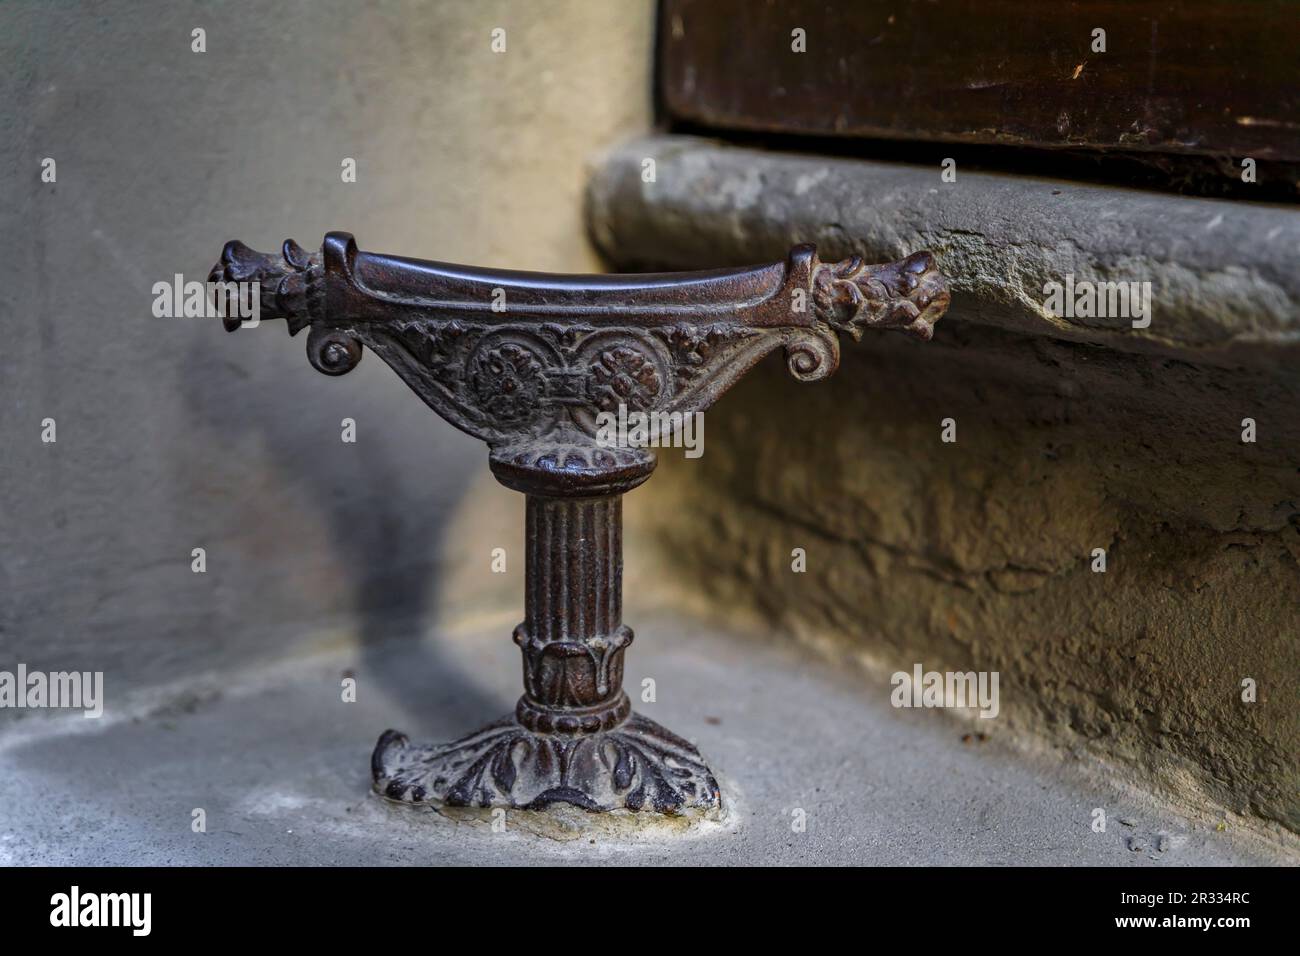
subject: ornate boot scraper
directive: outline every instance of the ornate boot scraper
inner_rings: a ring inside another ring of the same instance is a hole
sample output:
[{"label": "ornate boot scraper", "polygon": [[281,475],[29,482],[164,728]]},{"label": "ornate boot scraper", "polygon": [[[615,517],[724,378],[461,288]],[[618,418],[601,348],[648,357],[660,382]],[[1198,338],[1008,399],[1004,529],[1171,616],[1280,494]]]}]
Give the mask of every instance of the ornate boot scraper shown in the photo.
[{"label": "ornate boot scraper", "polygon": [[796,246],[784,262],[746,268],[678,274],[569,276],[489,270],[358,251],[352,235],[335,232],[313,253],[287,240],[279,254],[261,254],[238,242],[228,242],[210,280],[259,283],[261,318],[286,318],[291,335],[307,327],[308,360],[321,373],[340,376],[356,366],[368,346],[422,399],[453,425],[488,443],[491,471],[502,484],[526,495],[525,616],[512,635],[523,656],[524,692],[512,714],[451,744],[419,745],[392,729],[381,736],[371,759],[375,790],[406,803],[539,809],[565,802],[591,811],[650,810],[668,814],[721,808],[718,782],[696,747],[636,712],[622,688],[623,656],[634,635],[621,616],[622,495],[648,479],[656,464],[654,453],[642,447],[605,447],[595,439],[600,412],[691,413],[705,410],[762,357],[783,347],[788,370],[802,382],[823,379],[838,368],[838,330],[858,338],[868,329],[895,329],[928,340],[950,300],[945,281],[926,251],[886,265],[867,265],[857,258],[822,264],[812,246]]}]

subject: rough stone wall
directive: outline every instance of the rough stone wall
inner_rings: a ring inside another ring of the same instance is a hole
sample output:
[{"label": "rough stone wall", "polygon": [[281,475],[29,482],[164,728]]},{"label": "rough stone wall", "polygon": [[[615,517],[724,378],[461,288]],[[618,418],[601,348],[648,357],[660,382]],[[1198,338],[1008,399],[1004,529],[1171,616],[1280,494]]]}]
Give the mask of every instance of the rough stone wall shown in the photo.
[{"label": "rough stone wall", "polygon": [[[929,247],[953,282],[953,306],[929,344],[883,334],[844,344],[841,369],[827,382],[799,386],[770,358],[706,414],[705,455],[694,462],[665,450],[657,477],[629,499],[631,523],[660,542],[659,583],[705,613],[791,631],[835,658],[857,660],[866,667],[865,692],[888,696],[895,671],[999,671],[1002,713],[972,729],[1104,757],[1132,781],[1156,785],[1195,812],[1237,811],[1300,831],[1300,432],[1294,248],[1300,217],[1288,207],[1176,197],[1039,178],[961,171],[950,185],[929,167],[761,151],[687,137],[659,136],[625,144],[611,154],[588,191],[591,232],[615,267],[698,268],[779,259],[796,242],[814,241],[826,260],[857,253],[879,262]],[[1151,325],[1133,329],[1128,316],[1064,320],[1044,306],[1044,284],[1077,279],[1152,282]],[[793,548],[807,550],[807,572],[792,572]],[[654,183],[639,175],[644,156],[657,158]],[[956,420],[956,443],[942,442],[942,420]],[[1244,418],[1256,420],[1257,441],[1242,442]],[[1258,700],[1242,701],[1245,678],[1256,681]],[[1106,550],[1106,572],[1091,570],[1096,548]]]},{"label": "rough stone wall", "polygon": [[[1002,714],[972,729],[989,733],[1032,733],[1115,760],[1196,810],[1232,809],[1300,829],[1300,715],[1296,710],[1300,576],[1299,392],[1275,372],[1215,369],[1004,332],[950,320],[931,344],[884,335],[847,350],[837,376],[811,387],[789,380],[780,361],[769,360],[707,416],[705,456],[693,462],[665,450],[657,477],[632,502],[633,525],[661,542],[659,571],[694,596],[693,605],[726,619],[742,608],[808,639],[828,654],[866,665],[867,693],[890,694],[889,673],[913,669],[1000,671]],[[1243,445],[1239,421],[1249,415],[1260,421],[1260,441]],[[1256,703],[1243,703],[1241,681],[1249,676],[1259,685]],[[955,418],[957,442],[942,443],[940,421]],[[1106,549],[1106,572],[1091,570],[1093,548]],[[793,573],[791,551],[807,552],[807,572]]]}]

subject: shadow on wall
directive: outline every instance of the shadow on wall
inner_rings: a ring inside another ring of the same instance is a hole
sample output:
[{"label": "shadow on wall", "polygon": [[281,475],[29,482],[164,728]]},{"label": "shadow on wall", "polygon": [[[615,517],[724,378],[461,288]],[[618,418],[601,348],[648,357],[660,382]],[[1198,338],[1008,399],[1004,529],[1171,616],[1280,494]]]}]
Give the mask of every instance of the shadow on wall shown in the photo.
[{"label": "shadow on wall", "polygon": [[[185,400],[192,416],[222,449],[256,449],[257,485],[278,485],[307,506],[307,517],[322,529],[322,543],[334,553],[328,556],[303,554],[304,567],[324,571],[326,579],[304,582],[318,593],[327,618],[343,618],[348,632],[355,632],[362,670],[376,679],[416,726],[467,724],[497,716],[509,705],[477,686],[473,676],[449,660],[436,639],[423,639],[435,619],[446,569],[438,561],[449,519],[471,476],[483,464],[478,443],[441,422],[373,355],[346,378],[328,379],[312,370],[303,355],[298,374],[316,379],[305,391],[320,394],[314,429],[301,417],[260,413],[281,386],[273,377],[239,376],[223,381],[209,374],[212,350],[224,346],[236,352],[232,339],[215,343],[196,338],[186,357]],[[258,348],[301,350],[305,333],[288,342],[281,323],[237,333]],[[406,402],[429,426],[417,432],[433,442],[428,450],[413,454],[405,442],[412,438],[407,421],[396,421],[387,407]],[[345,443],[335,425],[347,417],[357,421],[358,442]],[[243,555],[273,575],[293,576],[295,568],[266,568],[263,555]],[[396,639],[408,643],[401,656],[380,653],[381,646]],[[257,608],[243,606],[244,627],[259,628]],[[279,550],[279,561],[294,561],[291,550]],[[232,403],[231,390],[239,391],[243,399]],[[439,693],[437,688],[455,688],[455,693]],[[223,335],[214,323],[211,336]],[[412,691],[423,683],[431,691]]]},{"label": "shadow on wall", "polygon": [[[44,669],[104,670],[111,696],[259,666],[357,622],[363,647],[416,631],[444,595],[445,572],[470,551],[451,541],[440,563],[436,549],[470,476],[485,468],[482,446],[441,422],[373,356],[339,383],[318,376],[278,323],[226,337],[214,321],[156,318],[151,309],[155,282],[205,277],[225,240],[239,237],[262,249],[293,235],[313,247],[328,228],[348,228],[369,248],[427,258],[566,272],[593,267],[579,212],[588,155],[648,125],[652,2],[601,4],[560,0],[539,17],[508,1],[373,4],[361,18],[346,0],[271,5],[229,0],[219,16],[182,4],[145,5],[106,0],[91,17],[76,5],[0,2],[0,56],[13,80],[0,93],[0,164],[12,169],[0,255],[9,267],[0,300],[8,338],[0,362],[0,436],[7,452],[0,473],[0,658]],[[358,444],[341,444],[338,422],[358,419]],[[509,30],[509,53],[492,51],[492,30]],[[41,421],[57,419],[58,443],[41,442]],[[191,573],[191,551],[207,550],[207,573]],[[57,158],[57,179],[43,181],[41,158]],[[192,46],[192,30],[207,30],[202,52]],[[342,178],[346,159],[356,161],[355,182]]]}]

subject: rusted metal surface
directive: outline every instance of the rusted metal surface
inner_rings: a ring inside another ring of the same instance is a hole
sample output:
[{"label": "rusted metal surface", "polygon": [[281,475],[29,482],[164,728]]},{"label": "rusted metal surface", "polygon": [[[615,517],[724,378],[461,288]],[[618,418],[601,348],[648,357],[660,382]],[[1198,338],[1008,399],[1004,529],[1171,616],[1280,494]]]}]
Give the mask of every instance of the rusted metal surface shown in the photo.
[{"label": "rusted metal surface", "polygon": [[1228,156],[1226,176],[1240,177],[1239,159],[1300,161],[1300,88],[1295,79],[1300,20],[1290,0],[1179,0],[1076,0],[1041,4],[1014,0],[788,0],[759,4],[748,0],[662,0],[660,27],[660,93],[670,118],[710,128],[828,136]]},{"label": "rusted metal surface", "polygon": [[238,242],[228,243],[210,278],[215,282],[257,282],[261,290],[261,318],[285,318],[292,335],[307,327],[308,360],[325,375],[340,375],[357,366],[365,347],[378,354],[435,412],[489,445],[491,470],[501,483],[527,496],[525,620],[513,632],[523,657],[525,691],[512,715],[448,745],[417,745],[392,729],[382,735],[371,759],[375,791],[397,801],[540,809],[561,802],[595,811],[622,808],[672,813],[721,807],[717,781],[695,747],[633,710],[622,686],[623,656],[634,635],[621,618],[621,496],[649,478],[656,461],[650,448],[599,444],[596,423],[600,412],[703,412],[764,355],[783,347],[790,373],[807,382],[831,375],[839,361],[838,330],[858,338],[866,329],[899,330],[926,340],[950,301],[947,285],[929,252],[875,267],[856,259],[822,264],[812,246],[796,246],[784,263],[718,271],[654,275],[566,276],[489,270],[362,252],[348,233],[329,233],[319,252],[307,252],[289,240],[278,254],[261,254]]}]

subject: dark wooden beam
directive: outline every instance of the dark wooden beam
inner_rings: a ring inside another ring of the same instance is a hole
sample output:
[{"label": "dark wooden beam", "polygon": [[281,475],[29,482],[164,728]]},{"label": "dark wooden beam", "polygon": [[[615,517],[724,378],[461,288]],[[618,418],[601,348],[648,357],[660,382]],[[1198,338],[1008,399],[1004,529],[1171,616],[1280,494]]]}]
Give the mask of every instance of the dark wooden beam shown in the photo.
[{"label": "dark wooden beam", "polygon": [[[1300,11],[1286,0],[1160,0],[1110,0],[1106,2],[1025,2],[1021,0],[911,0],[840,2],[821,0],[662,0],[659,91],[669,118],[715,129],[1040,147],[1167,152],[1290,162],[1300,160],[1300,84],[1297,80]],[[792,52],[792,30],[805,30],[806,53]],[[1105,29],[1105,53],[1093,51],[1095,28]]]}]

